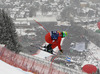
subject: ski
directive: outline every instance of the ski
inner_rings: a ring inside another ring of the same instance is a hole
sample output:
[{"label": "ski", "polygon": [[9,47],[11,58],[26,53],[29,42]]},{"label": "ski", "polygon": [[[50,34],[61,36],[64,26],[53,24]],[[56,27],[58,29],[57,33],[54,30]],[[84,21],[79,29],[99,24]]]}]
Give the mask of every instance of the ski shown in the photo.
[{"label": "ski", "polygon": [[[29,45],[39,49],[48,53],[50,52],[46,52],[48,51],[47,50],[45,46],[41,46],[40,44],[39,46],[33,45]],[[54,50],[52,55],[56,55],[58,53],[56,52]],[[51,54],[52,53],[50,53],[50,54]]]}]

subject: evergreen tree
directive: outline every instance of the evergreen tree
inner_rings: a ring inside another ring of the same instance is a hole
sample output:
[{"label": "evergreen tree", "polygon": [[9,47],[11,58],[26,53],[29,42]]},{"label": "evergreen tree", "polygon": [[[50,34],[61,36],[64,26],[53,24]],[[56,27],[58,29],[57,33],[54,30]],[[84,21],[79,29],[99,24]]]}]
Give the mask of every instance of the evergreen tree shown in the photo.
[{"label": "evergreen tree", "polygon": [[18,43],[18,37],[16,31],[15,26],[11,18],[9,18],[11,17],[7,15],[7,12],[6,14],[4,10],[0,10],[0,44],[5,44],[7,48],[13,51],[18,52],[20,47],[22,46]]}]

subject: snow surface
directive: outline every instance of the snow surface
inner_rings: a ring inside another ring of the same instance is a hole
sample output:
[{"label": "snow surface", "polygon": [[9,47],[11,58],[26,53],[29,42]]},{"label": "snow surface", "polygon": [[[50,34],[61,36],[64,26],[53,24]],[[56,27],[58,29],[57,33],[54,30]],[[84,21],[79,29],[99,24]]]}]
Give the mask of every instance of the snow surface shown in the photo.
[{"label": "snow surface", "polygon": [[100,53],[100,48],[93,43],[91,41],[89,45],[88,44],[88,49],[90,49],[90,51],[93,55],[95,57],[100,60],[100,55],[99,51]]},{"label": "snow surface", "polygon": [[23,71],[22,69],[18,68],[17,68],[6,63],[0,60],[0,74],[32,74],[34,73]]},{"label": "snow surface", "polygon": [[86,64],[92,64],[98,67],[99,69],[100,67],[100,55],[99,51],[100,53],[100,48],[90,41],[89,45],[88,46],[89,52],[92,54],[90,55],[91,54],[87,55],[87,60],[84,61],[82,65],[83,66]]}]

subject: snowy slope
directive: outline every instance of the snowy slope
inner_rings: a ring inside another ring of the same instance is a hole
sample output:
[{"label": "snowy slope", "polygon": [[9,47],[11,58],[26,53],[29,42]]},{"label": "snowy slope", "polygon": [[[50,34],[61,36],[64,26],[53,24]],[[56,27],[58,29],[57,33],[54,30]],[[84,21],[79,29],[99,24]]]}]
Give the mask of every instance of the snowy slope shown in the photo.
[{"label": "snowy slope", "polygon": [[34,74],[30,72],[26,72],[20,69],[10,65],[0,60],[0,74]]}]

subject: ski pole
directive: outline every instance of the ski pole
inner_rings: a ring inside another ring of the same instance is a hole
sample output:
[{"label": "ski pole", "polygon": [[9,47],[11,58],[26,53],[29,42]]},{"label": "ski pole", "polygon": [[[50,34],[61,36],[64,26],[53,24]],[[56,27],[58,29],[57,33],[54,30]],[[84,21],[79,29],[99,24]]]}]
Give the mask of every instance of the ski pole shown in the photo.
[{"label": "ski pole", "polygon": [[49,31],[47,29],[42,26],[42,24],[41,24],[35,20],[34,21],[44,28],[48,33]]}]

